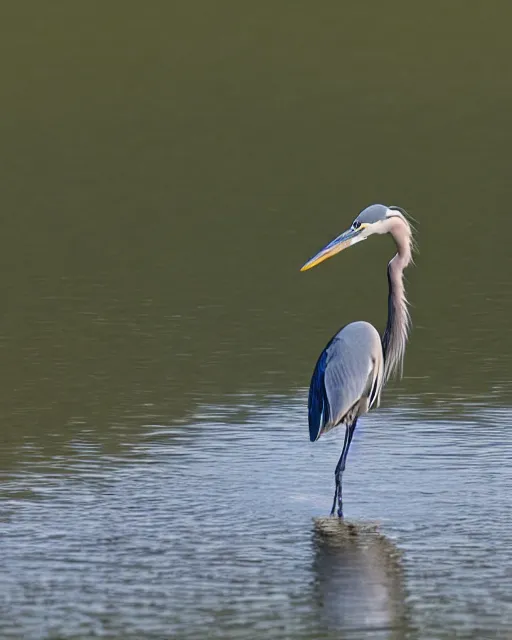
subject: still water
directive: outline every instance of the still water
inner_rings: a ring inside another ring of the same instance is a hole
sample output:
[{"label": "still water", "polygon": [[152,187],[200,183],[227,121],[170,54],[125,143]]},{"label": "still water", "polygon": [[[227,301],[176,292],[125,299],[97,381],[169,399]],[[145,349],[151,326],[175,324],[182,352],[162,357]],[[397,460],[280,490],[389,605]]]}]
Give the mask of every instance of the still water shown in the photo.
[{"label": "still water", "polygon": [[[138,6],[12,4],[1,22],[1,186],[0,281],[4,301],[0,327],[0,637],[11,638],[326,638],[512,638],[512,391],[510,159],[512,102],[510,4],[467,2],[346,6],[336,2],[252,6],[201,2]],[[372,201],[403,206],[417,219],[419,254],[407,274],[414,326],[403,379],[386,388],[381,408],[359,422],[345,476],[345,510],[352,529],[327,519],[342,434],[333,433],[312,445],[307,436],[307,389],[316,357],[332,334],[344,323],[363,318],[383,329],[386,311],[386,262],[394,254],[390,238],[372,238],[305,275],[298,268]]]}]

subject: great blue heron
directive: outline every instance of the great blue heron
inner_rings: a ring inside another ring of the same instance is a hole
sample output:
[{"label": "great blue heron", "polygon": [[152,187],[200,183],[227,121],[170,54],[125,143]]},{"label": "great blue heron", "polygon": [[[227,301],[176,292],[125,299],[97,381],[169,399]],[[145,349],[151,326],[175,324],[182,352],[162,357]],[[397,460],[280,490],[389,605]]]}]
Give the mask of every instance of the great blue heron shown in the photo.
[{"label": "great blue heron", "polygon": [[372,234],[391,234],[396,244],[397,252],[387,266],[389,288],[387,325],[382,338],[372,325],[364,321],[353,322],[343,327],[329,342],[319,357],[311,380],[308,403],[310,441],[314,442],[323,434],[341,424],[345,425],[345,435],[343,449],[335,471],[335,492],[331,515],[335,514],[337,503],[339,518],[343,517],[342,478],[349,449],[359,416],[368,412],[373,405],[379,406],[381,392],[385,383],[395,372],[401,374],[410,325],[410,319],[403,281],[403,270],[411,263],[413,239],[411,227],[405,215],[405,211],[398,207],[375,204],[366,208],[358,215],[349,229],[333,240],[303,266],[301,271],[308,270],[346,248],[368,238]]}]

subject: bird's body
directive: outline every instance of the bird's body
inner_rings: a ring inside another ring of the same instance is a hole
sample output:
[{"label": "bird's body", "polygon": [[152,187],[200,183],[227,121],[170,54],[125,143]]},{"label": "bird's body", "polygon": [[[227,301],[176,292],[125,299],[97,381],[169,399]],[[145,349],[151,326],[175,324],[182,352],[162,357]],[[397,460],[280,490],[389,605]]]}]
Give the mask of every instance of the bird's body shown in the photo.
[{"label": "bird's body", "polygon": [[390,233],[394,238],[398,252],[388,265],[389,296],[388,301],[388,321],[382,337],[372,325],[364,321],[352,322],[341,329],[330,341],[320,355],[311,380],[308,403],[309,432],[311,441],[315,441],[323,434],[340,425],[345,425],[345,439],[342,453],[335,471],[336,490],[331,515],[335,512],[337,503],[339,517],[343,516],[342,491],[342,476],[351,442],[358,418],[375,406],[379,406],[381,392],[385,382],[396,372],[401,373],[410,324],[410,320],[402,278],[403,270],[411,261],[412,237],[411,228],[401,209],[382,205],[372,205],[360,213],[350,229],[330,243],[301,268],[306,270],[353,244],[365,239],[373,233]]},{"label": "bird's body", "polygon": [[340,424],[349,425],[373,406],[375,402],[379,403],[383,372],[383,353],[380,335],[373,325],[363,320],[346,325],[334,336],[320,355],[312,377],[309,395],[308,409],[310,440],[315,441],[322,435]]}]

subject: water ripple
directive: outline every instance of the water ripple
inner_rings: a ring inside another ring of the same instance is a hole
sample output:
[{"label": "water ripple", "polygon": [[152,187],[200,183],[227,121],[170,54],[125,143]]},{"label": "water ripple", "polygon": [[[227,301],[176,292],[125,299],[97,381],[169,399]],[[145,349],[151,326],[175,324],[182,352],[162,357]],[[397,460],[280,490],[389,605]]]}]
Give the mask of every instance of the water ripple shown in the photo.
[{"label": "water ripple", "polygon": [[244,637],[335,638],[342,628],[347,637],[407,637],[419,629],[439,637],[451,637],[456,629],[476,639],[488,630],[499,632],[512,629],[512,536],[509,524],[512,489],[511,413],[506,409],[472,408],[463,419],[447,421],[435,411],[418,413],[414,406],[380,411],[360,421],[346,471],[345,494],[347,516],[356,523],[380,521],[380,528],[367,536],[319,538],[312,518],[326,516],[330,507],[334,466],[339,455],[341,434],[334,433],[312,446],[307,440],[302,398],[292,402],[277,399],[264,409],[245,402],[243,421],[222,420],[222,407],[203,407],[194,421],[180,427],[147,423],[144,434],[125,457],[103,454],[86,440],[76,439],[70,444],[74,455],[56,457],[51,464],[33,454],[21,469],[4,477],[0,524],[4,561],[0,598],[5,637],[39,638],[48,635],[109,634],[182,638],[213,637]]}]

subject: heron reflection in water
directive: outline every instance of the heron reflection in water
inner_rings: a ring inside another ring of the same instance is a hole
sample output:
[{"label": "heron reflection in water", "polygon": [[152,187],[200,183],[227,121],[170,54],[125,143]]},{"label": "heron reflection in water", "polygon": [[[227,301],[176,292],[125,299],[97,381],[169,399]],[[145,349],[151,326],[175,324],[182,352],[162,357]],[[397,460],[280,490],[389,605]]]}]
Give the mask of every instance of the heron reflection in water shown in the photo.
[{"label": "heron reflection in water", "polygon": [[389,288],[387,324],[382,339],[373,325],[364,321],[353,322],[343,327],[329,342],[319,357],[311,380],[308,403],[310,441],[314,442],[322,435],[341,424],[345,426],[345,437],[342,452],[335,470],[335,492],[331,515],[338,509],[338,516],[343,518],[342,479],[348,453],[358,418],[379,404],[382,387],[395,372],[402,376],[404,356],[410,327],[410,318],[403,280],[403,271],[412,262],[413,234],[404,210],[398,207],[375,204],[363,210],[357,217],[350,228],[332,241],[302,267],[300,271],[306,271],[343,250],[375,234],[392,234],[398,251],[387,266]]},{"label": "heron reflection in water", "polygon": [[401,550],[380,532],[378,525],[370,523],[358,524],[349,524],[344,520],[329,518],[317,518],[315,522],[312,540],[313,552],[313,601],[318,607],[318,617],[330,628],[338,629],[344,637],[367,637],[373,640],[410,637],[410,611],[406,601],[405,578]]}]

